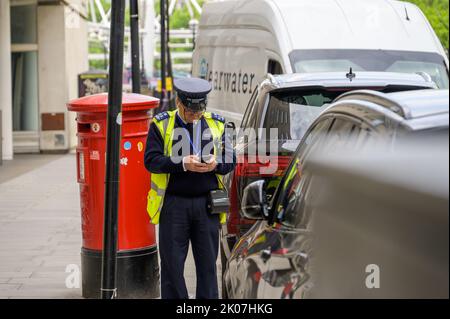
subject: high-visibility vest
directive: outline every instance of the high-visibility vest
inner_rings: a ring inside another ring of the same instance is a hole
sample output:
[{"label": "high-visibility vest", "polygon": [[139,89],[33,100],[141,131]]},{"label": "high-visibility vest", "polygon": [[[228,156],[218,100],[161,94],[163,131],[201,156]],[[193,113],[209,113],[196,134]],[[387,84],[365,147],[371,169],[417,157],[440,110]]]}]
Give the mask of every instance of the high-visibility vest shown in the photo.
[{"label": "high-visibility vest", "polygon": [[[157,174],[151,173],[151,187],[148,195],[147,210],[151,220],[151,223],[156,225],[159,224],[160,216],[164,200],[166,190],[169,184],[170,174]],[[154,118],[153,121],[159,130],[164,142],[164,155],[168,157],[172,156],[172,148],[173,136],[177,111],[170,111],[172,112],[167,112],[169,116],[161,120]],[[213,118],[211,113],[207,112],[204,115],[206,122],[211,131],[214,142],[214,155],[217,156],[223,150],[218,147],[221,142],[225,127],[224,123]],[[220,223],[222,224],[226,223],[227,216],[226,212],[220,214]],[[223,189],[223,176],[217,174],[219,188]]]}]

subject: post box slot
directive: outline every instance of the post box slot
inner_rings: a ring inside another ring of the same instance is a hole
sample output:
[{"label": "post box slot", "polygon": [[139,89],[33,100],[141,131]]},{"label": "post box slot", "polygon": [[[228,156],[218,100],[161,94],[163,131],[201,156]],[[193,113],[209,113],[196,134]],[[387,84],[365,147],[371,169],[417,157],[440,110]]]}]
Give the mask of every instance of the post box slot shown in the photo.
[{"label": "post box slot", "polygon": [[86,133],[90,132],[91,128],[91,124],[89,123],[78,123],[78,132],[81,133]]}]

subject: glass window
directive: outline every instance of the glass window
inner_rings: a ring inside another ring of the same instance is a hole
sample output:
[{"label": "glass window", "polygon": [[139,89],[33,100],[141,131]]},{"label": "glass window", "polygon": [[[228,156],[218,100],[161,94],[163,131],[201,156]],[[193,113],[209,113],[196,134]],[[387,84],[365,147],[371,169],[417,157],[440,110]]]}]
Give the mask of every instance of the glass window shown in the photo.
[{"label": "glass window", "polygon": [[246,128],[255,128],[256,126],[256,122],[258,117],[259,103],[259,98],[256,98],[253,104],[250,112],[249,115],[247,123],[245,125]]},{"label": "glass window", "polygon": [[37,4],[29,4],[27,5],[11,5],[11,40],[12,44],[37,44]]},{"label": "glass window", "polygon": [[441,65],[433,63],[418,61],[397,61],[385,71],[391,72],[406,73],[411,73],[424,72],[429,75],[430,75],[433,80],[439,88],[448,88],[449,86],[448,77],[445,76],[446,70]]},{"label": "glass window", "polygon": [[38,131],[38,70],[37,59],[38,55],[37,50],[37,0],[21,0],[11,2],[10,13],[12,52],[11,59],[12,65],[11,69],[13,108],[13,131]]},{"label": "glass window", "polygon": [[266,136],[270,136],[270,129],[275,128],[278,130],[278,139],[282,141],[297,140],[301,140],[312,122],[316,119],[323,109],[337,97],[341,92],[328,92],[324,91],[320,92],[304,92],[298,91],[293,91],[275,92],[271,94],[269,103],[265,117],[263,126],[266,131]]},{"label": "glass window", "polygon": [[319,123],[303,141],[302,147],[298,151],[296,158],[291,165],[285,178],[280,192],[279,203],[275,206],[278,220],[286,227],[303,229],[308,228],[313,207],[312,202],[316,196],[311,190],[313,189],[312,184],[320,181],[316,180],[308,171],[302,171],[302,166],[309,155],[312,149],[320,148],[326,150],[327,153],[336,150],[349,149],[353,149],[357,146],[359,141],[366,138],[368,131],[362,129],[358,122],[345,118],[330,118]]},{"label": "glass window", "polygon": [[305,73],[315,73],[325,72],[343,72],[344,70],[349,71],[351,67],[354,72],[361,71],[365,70],[360,66],[350,60],[338,59],[340,60],[332,60],[316,59],[318,60],[303,61],[296,64],[296,72]]},{"label": "glass window", "polygon": [[326,136],[332,119],[328,118],[325,118],[311,128],[310,132],[306,135],[302,142],[301,147],[297,149],[296,153],[293,157],[293,159],[282,180],[275,194],[272,205],[276,210],[277,218],[282,218],[285,210],[282,203],[278,203],[278,199],[283,198],[285,193],[288,191],[292,183],[296,183],[297,179],[301,177],[301,165],[303,160],[310,151],[313,146],[319,147]]},{"label": "glass window", "polygon": [[295,72],[302,73],[329,72],[348,72],[352,67],[354,72],[361,71],[413,73],[422,72],[429,74],[438,87],[442,89],[449,89],[449,81],[448,70],[443,57],[436,53],[401,51],[370,50],[296,50],[289,55]]},{"label": "glass window", "polygon": [[340,151],[346,148],[351,148],[352,146],[350,142],[353,140],[354,143],[355,137],[354,131],[357,131],[359,134],[360,128],[354,122],[345,118],[336,118],[333,123],[330,129],[326,143],[323,147],[327,149],[327,152]]},{"label": "glass window", "polygon": [[257,97],[259,92],[259,90],[255,90],[249,102],[243,117],[243,119],[241,123],[241,127],[244,128],[248,127],[249,120],[250,116],[251,118],[255,112],[256,106],[255,108],[256,103],[254,102],[258,101]]},{"label": "glass window", "polygon": [[305,159],[312,150],[322,147],[323,144],[326,140],[327,135],[329,134],[330,127],[333,123],[334,119],[330,117],[323,119],[312,128],[309,134],[308,133],[301,143],[301,147],[299,151],[299,157],[302,163],[304,163]]},{"label": "glass window", "polygon": [[246,109],[243,119],[241,123],[241,130],[239,130],[236,139],[238,145],[244,145],[248,143],[257,139],[257,134],[252,130],[247,129],[253,129],[255,126],[258,113],[259,90],[255,90]]},{"label": "glass window", "polygon": [[273,60],[269,60],[268,65],[268,73],[275,75],[283,74],[283,70],[280,63],[277,61]]},{"label": "glass window", "polygon": [[38,131],[38,94],[37,71],[37,52],[16,52],[12,54],[12,80],[13,114],[13,131]]},{"label": "glass window", "polygon": [[311,194],[308,190],[310,189],[312,179],[310,174],[306,173],[305,175],[298,174],[297,177],[291,180],[289,186],[289,190],[284,198],[282,205],[284,208],[284,214],[282,220],[283,225],[290,228],[307,229],[308,227],[311,215]]}]

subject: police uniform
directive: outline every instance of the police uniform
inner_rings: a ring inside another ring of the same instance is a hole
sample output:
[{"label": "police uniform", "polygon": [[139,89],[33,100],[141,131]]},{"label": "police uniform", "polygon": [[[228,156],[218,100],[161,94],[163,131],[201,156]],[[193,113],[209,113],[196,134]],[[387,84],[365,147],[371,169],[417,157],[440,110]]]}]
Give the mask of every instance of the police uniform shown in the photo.
[{"label": "police uniform", "polygon": [[[225,141],[224,127],[225,119],[217,114],[207,113],[195,124],[186,123],[179,115],[178,111],[158,113],[150,127],[145,152],[145,166],[152,174],[152,186],[149,194],[148,209],[152,223],[159,224],[159,249],[161,260],[161,295],[163,299],[189,299],[184,278],[184,266],[188,251],[190,240],[192,247],[196,267],[197,281],[196,299],[218,299],[216,264],[218,252],[220,223],[226,222],[226,215],[212,215],[207,212],[207,195],[211,191],[222,187],[221,178],[233,170],[236,162],[231,144]],[[212,90],[209,82],[200,79],[190,78],[175,81],[174,85],[180,99],[187,108],[197,111],[206,109],[206,96]],[[200,173],[186,171],[182,161],[183,156],[197,155],[200,151],[199,155],[212,154],[216,155],[218,165],[214,172]],[[232,153],[224,152],[223,146]]]}]

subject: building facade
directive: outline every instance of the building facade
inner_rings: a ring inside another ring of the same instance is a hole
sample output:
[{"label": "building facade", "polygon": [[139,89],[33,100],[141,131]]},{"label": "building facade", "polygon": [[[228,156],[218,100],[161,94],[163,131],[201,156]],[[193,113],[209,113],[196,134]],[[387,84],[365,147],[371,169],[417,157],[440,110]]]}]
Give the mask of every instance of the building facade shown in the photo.
[{"label": "building facade", "polygon": [[66,101],[78,97],[78,74],[88,70],[88,48],[86,16],[86,0],[0,0],[0,109],[2,113],[2,157],[6,160],[13,159],[14,153],[65,152],[76,145],[76,123],[73,115],[66,110]]}]

